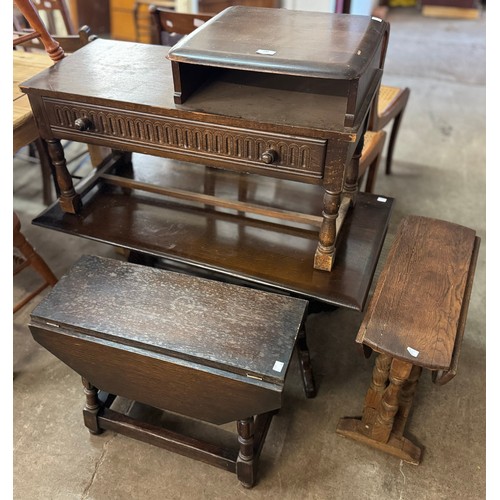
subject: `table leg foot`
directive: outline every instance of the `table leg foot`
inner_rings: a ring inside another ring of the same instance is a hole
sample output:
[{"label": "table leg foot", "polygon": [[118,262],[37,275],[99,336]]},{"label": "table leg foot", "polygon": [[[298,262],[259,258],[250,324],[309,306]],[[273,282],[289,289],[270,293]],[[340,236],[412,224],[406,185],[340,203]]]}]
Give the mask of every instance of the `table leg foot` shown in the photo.
[{"label": "table leg foot", "polygon": [[421,458],[422,449],[403,436],[395,436],[392,432],[387,442],[378,441],[368,436],[364,432],[364,425],[361,418],[341,418],[337,426],[336,432],[341,435],[370,446],[374,448],[392,455],[408,463],[415,465],[419,465]]},{"label": "table leg foot", "polygon": [[314,269],[326,271],[331,271],[335,257],[335,247],[327,250],[322,249],[318,244],[315,254],[314,261]]},{"label": "table leg foot", "polygon": [[102,430],[99,425],[98,420],[99,411],[101,407],[98,396],[98,390],[89,382],[86,379],[82,378],[82,383],[84,387],[84,393],[86,398],[86,402],[83,411],[84,423],[90,433],[96,435],[102,433]]},{"label": "table leg foot", "polygon": [[236,463],[236,471],[237,477],[241,484],[246,488],[251,488],[255,485],[256,467],[256,460],[254,456],[254,419],[252,417],[237,421],[238,439],[240,447]]},{"label": "table leg foot", "polygon": [[62,210],[66,213],[77,214],[81,210],[82,206],[81,199],[79,195],[75,195],[71,197],[67,197],[61,196],[59,199],[59,204]]}]

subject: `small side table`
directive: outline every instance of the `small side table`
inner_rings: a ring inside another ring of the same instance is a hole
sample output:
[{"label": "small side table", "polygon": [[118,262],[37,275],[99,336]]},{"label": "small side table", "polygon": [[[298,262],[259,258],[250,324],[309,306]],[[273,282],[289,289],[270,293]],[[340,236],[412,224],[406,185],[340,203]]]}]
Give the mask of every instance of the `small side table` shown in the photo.
[{"label": "small side table", "polygon": [[[245,488],[255,484],[258,459],[273,415],[280,409],[286,373],[306,313],[307,301],[215,281],[94,256],[83,256],[32,313],[30,328],[34,339],[82,376],[86,398],[84,421],[91,433],[97,434],[108,429],[205,462],[235,473]],[[116,395],[154,407],[217,425],[237,421],[238,447],[233,449],[224,448],[218,444],[203,442],[133,418],[109,408]]]}]

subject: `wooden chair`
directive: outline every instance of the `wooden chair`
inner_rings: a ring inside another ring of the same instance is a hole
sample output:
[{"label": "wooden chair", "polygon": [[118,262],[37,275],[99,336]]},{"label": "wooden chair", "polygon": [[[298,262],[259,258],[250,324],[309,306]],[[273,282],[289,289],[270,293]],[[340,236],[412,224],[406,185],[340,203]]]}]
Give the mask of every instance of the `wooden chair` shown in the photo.
[{"label": "wooden chair", "polygon": [[364,142],[359,164],[358,179],[358,184],[361,188],[364,182],[364,187],[363,191],[370,193],[374,193],[375,181],[377,172],[384,146],[386,137],[386,132],[382,130],[376,132],[368,131],[365,133]]},{"label": "wooden chair", "polygon": [[[392,159],[393,153],[401,121],[409,96],[410,92],[409,88],[403,88],[381,85],[379,92],[375,99],[373,106],[373,110],[370,117],[369,130],[376,132],[380,131],[393,121],[391,132],[389,138],[388,149],[386,159],[386,174],[391,175]],[[335,3],[335,13],[350,14],[351,4],[351,0],[337,0]],[[382,6],[378,6],[372,15],[380,15],[380,12],[384,12],[387,7]]]},{"label": "wooden chair", "polygon": [[14,304],[13,310],[14,314],[18,311],[36,296],[49,286],[54,286],[58,280],[43,258],[39,255],[35,249],[25,237],[21,231],[21,224],[18,216],[14,211],[13,216],[13,234],[14,256],[14,263],[13,274],[16,275],[26,268],[30,267],[39,274],[43,281],[41,285],[33,291],[27,294],[21,299]]},{"label": "wooden chair", "polygon": [[147,43],[151,43],[151,23],[150,19],[149,8],[152,3],[159,7],[168,9],[175,10],[176,0],[136,0],[134,4],[133,11],[135,30],[135,38],[137,42]]},{"label": "wooden chair", "polygon": [[[46,18],[46,22],[48,30],[51,34],[66,35],[72,35],[76,34],[76,30],[74,26],[65,0],[32,0],[33,3],[39,14]],[[65,29],[65,33],[58,29],[60,25],[61,20]]]},{"label": "wooden chair", "polygon": [[381,85],[378,93],[375,98],[369,123],[369,130],[377,132],[384,128],[393,120],[392,128],[389,137],[388,147],[386,159],[386,174],[391,175],[392,158],[397,137],[403,114],[409,98],[410,93],[410,89],[406,87],[402,87],[404,88]]},{"label": "wooden chair", "polygon": [[[13,33],[13,44],[15,48],[21,47],[31,53],[26,56],[22,69],[18,68],[19,54],[15,54],[14,67],[14,93],[19,94],[15,97],[13,131],[13,149],[14,153],[18,151],[25,146],[30,146],[29,159],[40,163],[42,174],[43,202],[47,205],[53,202],[51,164],[43,141],[39,138],[37,129],[27,97],[18,90],[18,85],[23,81],[29,78],[50,65],[50,61],[46,61],[46,50],[43,40],[37,31],[31,30]],[[53,59],[59,60],[60,54],[70,54],[96,38],[87,26],[83,26],[77,35],[59,36],[51,36],[50,46],[55,50]],[[88,154],[86,150],[70,159],[71,163],[80,160],[82,156]],[[45,59],[35,53],[44,51]]]},{"label": "wooden chair", "polygon": [[[23,67],[21,71],[16,64],[17,56],[14,62],[14,118],[13,151],[16,152],[24,146],[30,146],[30,158],[39,157],[42,173],[43,199],[45,204],[49,205],[53,201],[51,164],[43,141],[39,137],[37,128],[29,104],[28,98],[18,90],[18,84],[34,75],[49,65],[39,56],[35,61],[35,57],[27,56],[35,62],[27,61],[23,62]],[[19,11],[28,22],[31,29],[14,32],[13,41],[14,48],[23,48],[31,52],[44,50],[55,63],[96,38],[88,26],[83,26],[77,34],[60,36],[55,36],[49,33],[42,20],[34,3],[30,0],[16,0],[15,3]],[[97,164],[101,161],[102,157],[96,147],[89,148],[93,165]],[[74,157],[71,161],[79,160],[85,152]]]},{"label": "wooden chair", "polygon": [[151,5],[149,9],[151,18],[151,43],[158,45],[172,46],[185,36],[190,33],[214,16],[211,14],[196,14],[176,12],[167,8]]},{"label": "wooden chair", "polygon": [[53,37],[47,29],[38,12],[34,4],[31,0],[15,0],[15,3],[18,9],[27,21],[33,31],[22,36],[15,36],[13,42],[14,47],[36,38],[40,39],[46,51],[54,62],[61,60],[65,56],[64,51],[58,42]]},{"label": "wooden chair", "polygon": [[[64,35],[60,36],[56,35],[51,35],[53,39],[62,49],[65,55],[71,54],[88,43],[96,39],[98,37],[92,34],[91,29],[87,26],[82,26],[79,30],[77,34],[71,35]],[[45,48],[39,36],[36,36],[34,30],[30,29],[31,30],[15,31],[13,32],[14,44],[28,50],[36,50],[43,51]],[[28,35],[23,41],[19,42],[18,39],[26,35]]]}]

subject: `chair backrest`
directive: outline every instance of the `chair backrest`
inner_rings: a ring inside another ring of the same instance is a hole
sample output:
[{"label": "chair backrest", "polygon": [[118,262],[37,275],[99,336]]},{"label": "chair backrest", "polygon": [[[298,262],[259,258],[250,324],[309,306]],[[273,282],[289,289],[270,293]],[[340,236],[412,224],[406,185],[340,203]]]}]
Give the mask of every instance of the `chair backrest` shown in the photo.
[{"label": "chair backrest", "polygon": [[[67,35],[76,34],[76,30],[73,24],[67,5],[66,0],[32,0],[35,7],[41,16],[45,21],[49,32],[54,35]],[[64,26],[65,32],[60,28],[61,21]]]},{"label": "chair backrest", "polygon": [[35,6],[31,0],[15,0],[15,4],[30,26],[34,30],[31,32],[21,36],[15,37],[13,42],[14,47],[24,43],[35,38],[39,38],[45,48],[45,50],[53,61],[60,61],[64,56],[64,51],[59,43],[54,39],[45,26]]},{"label": "chair backrest", "polygon": [[151,17],[151,43],[161,45],[172,46],[183,37],[193,31],[213,17],[213,14],[197,14],[176,12],[167,8],[158,7],[152,4],[149,9]]},{"label": "chair backrest", "polygon": [[[73,35],[57,36],[52,37],[60,46],[66,54],[72,53],[98,37],[92,33],[89,27],[85,25],[80,28],[77,34]],[[27,39],[23,42],[16,44],[26,50],[45,50],[45,49],[39,38],[35,34],[35,38]],[[32,30],[24,30],[20,32],[16,31],[12,32],[16,40],[17,39],[31,33],[36,33]]]}]

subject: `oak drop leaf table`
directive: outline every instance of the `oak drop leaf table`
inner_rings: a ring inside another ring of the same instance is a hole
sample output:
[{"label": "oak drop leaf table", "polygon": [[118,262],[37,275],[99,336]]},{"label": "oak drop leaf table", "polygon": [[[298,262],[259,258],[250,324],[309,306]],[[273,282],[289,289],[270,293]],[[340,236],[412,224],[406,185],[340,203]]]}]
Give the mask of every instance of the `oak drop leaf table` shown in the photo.
[{"label": "oak drop leaf table", "polygon": [[[97,434],[107,429],[174,451],[236,473],[243,486],[254,486],[258,460],[272,417],[281,407],[285,377],[307,306],[307,301],[206,279],[95,256],[83,256],[77,261],[46,298],[36,307],[31,316],[30,328],[34,338],[82,377],[86,396],[83,420],[91,433]],[[110,407],[117,396],[216,425],[237,421],[239,447],[226,447],[135,418]]]}]

